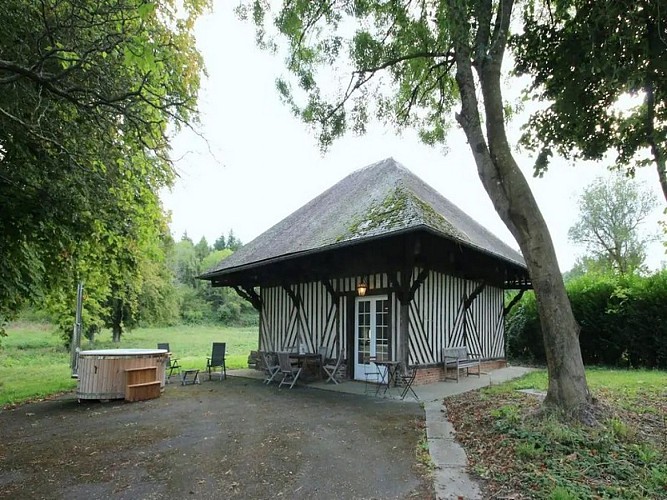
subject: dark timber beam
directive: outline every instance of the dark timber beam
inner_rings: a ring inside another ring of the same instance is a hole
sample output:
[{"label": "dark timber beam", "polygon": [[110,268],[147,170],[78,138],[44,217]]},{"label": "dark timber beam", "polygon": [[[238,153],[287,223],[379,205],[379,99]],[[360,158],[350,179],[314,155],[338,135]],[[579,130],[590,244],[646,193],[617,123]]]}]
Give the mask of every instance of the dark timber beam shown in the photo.
[{"label": "dark timber beam", "polygon": [[282,287],[288,295],[292,301],[293,304],[297,310],[301,308],[301,301],[299,296],[294,292],[290,286],[286,285],[283,284]]},{"label": "dark timber beam", "polygon": [[479,295],[482,292],[486,285],[485,281],[481,281],[473,291],[468,298],[465,299],[464,308],[464,310],[468,310]]},{"label": "dark timber beam", "polygon": [[234,286],[232,287],[239,296],[247,301],[260,313],[262,308],[262,303],[261,298],[255,291],[253,287],[245,286],[242,287],[238,286]]},{"label": "dark timber beam", "polygon": [[338,292],[336,292],[330,280],[322,280],[321,282],[322,284],[325,288],[336,305],[337,305],[337,299],[342,295]]},{"label": "dark timber beam", "polygon": [[521,299],[526,289],[521,289],[518,294],[514,297],[504,309],[503,312],[503,316],[507,316],[511,310]]},{"label": "dark timber beam", "polygon": [[408,302],[413,300],[416,292],[423,283],[427,277],[429,273],[429,269],[423,268],[413,283],[409,290],[408,295]]}]

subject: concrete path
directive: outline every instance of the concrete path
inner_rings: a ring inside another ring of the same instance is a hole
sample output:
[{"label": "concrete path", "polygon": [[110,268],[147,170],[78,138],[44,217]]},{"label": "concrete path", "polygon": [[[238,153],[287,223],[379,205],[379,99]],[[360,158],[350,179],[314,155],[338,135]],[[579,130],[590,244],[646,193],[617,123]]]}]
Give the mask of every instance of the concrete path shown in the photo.
[{"label": "concrete path", "polygon": [[442,401],[446,397],[517,378],[530,371],[530,369],[521,367],[509,367],[492,371],[479,377],[473,376],[462,378],[459,383],[451,382],[444,382],[418,388],[418,395],[424,403],[427,436],[430,455],[435,467],[434,476],[434,485],[437,499],[481,499],[482,495],[478,485],[470,477],[467,472],[467,458],[464,450],[455,439],[455,432],[452,425],[447,418],[446,408]]},{"label": "concrete path", "polygon": [[[477,483],[473,481],[467,473],[467,458],[463,449],[455,439],[455,432],[452,425],[448,420],[445,406],[442,401],[448,397],[517,378],[533,370],[523,367],[507,367],[485,373],[478,377],[474,375],[460,378],[460,382],[446,381],[425,385],[413,386],[419,400],[424,406],[427,436],[430,455],[435,467],[434,474],[434,483],[437,500],[459,499],[472,500],[481,499],[481,492]],[[307,384],[307,388],[355,394],[364,394],[368,389],[363,382],[348,381],[335,385],[319,381]],[[227,373],[232,376],[249,376],[253,378],[261,377],[261,373],[254,370],[235,370]],[[393,388],[379,396],[401,403],[399,388]],[[405,402],[416,402],[411,394],[405,398]],[[375,391],[371,388],[369,395],[374,397]]]}]

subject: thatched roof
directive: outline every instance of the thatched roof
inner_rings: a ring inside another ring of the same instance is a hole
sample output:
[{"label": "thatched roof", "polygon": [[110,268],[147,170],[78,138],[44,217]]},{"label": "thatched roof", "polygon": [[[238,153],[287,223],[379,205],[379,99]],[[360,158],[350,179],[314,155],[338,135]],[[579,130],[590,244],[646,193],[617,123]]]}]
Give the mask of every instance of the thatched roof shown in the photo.
[{"label": "thatched roof", "polygon": [[412,230],[425,229],[438,235],[520,266],[525,267],[522,256],[483,227],[411,172],[393,159],[389,158],[357,170],[244,246],[203,275],[204,279],[228,272],[249,268],[275,260],[332,249],[339,245],[345,245]]}]

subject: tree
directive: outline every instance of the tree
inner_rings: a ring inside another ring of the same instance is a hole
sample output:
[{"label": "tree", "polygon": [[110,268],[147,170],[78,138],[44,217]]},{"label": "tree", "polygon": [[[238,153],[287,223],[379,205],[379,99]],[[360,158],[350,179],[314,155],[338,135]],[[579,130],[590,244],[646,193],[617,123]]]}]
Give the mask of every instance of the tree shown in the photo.
[{"label": "tree", "polygon": [[585,246],[592,257],[592,261],[622,275],[633,273],[642,269],[646,256],[644,248],[652,238],[640,232],[640,226],[656,206],[655,196],[648,190],[642,188],[620,174],[609,180],[598,178],[585,189],[579,200],[579,220],[569,229],[569,237],[571,241]]},{"label": "tree", "polygon": [[234,252],[239,249],[242,245],[242,244],[241,240],[237,238],[234,234],[233,229],[230,229],[227,239],[226,247]]},{"label": "tree", "polygon": [[203,260],[210,254],[211,250],[205,237],[202,237],[198,243],[194,246],[196,256],[199,261]]},{"label": "tree", "polygon": [[[93,296],[92,284],[100,283],[100,300],[107,292],[121,299],[127,278],[135,275],[145,227],[163,216],[157,193],[175,177],[169,154],[169,133],[197,119],[196,102],[202,65],[193,36],[193,23],[206,4],[205,0],[191,0],[183,3],[140,0],[104,0],[92,3],[82,0],[8,0],[3,3],[3,28],[0,32],[0,248],[0,321],[14,314],[25,300],[33,300],[52,292],[54,297],[73,297],[76,280],[86,279],[88,296]],[[96,268],[112,275],[107,279],[82,276]]]},{"label": "tree", "polygon": [[[548,365],[549,383],[545,404],[584,418],[591,400],[587,385],[578,339],[579,328],[573,316],[548,229],[526,180],[515,160],[506,135],[504,106],[501,90],[501,68],[506,49],[514,4],[512,0],[450,0],[411,2],[361,0],[339,3],[299,0],[285,1],[273,17],[268,1],[258,0],[239,9],[240,16],[251,17],[258,27],[257,37],[261,47],[275,47],[268,30],[272,23],[287,40],[290,48],[286,65],[295,78],[278,80],[278,90],[297,116],[318,129],[320,145],[324,148],[350,128],[361,134],[372,115],[399,128],[417,127],[424,142],[432,144],[445,140],[448,113],[460,102],[456,120],[466,134],[480,178],[498,213],[518,242],[529,269],[538,304]],[[342,70],[336,65],[344,56],[352,67],[350,80],[331,95],[317,83],[331,80],[330,67],[338,75]]]},{"label": "tree", "polygon": [[170,266],[178,282],[186,285],[191,288],[195,289],[202,283],[196,278],[201,272],[200,265],[201,261],[198,257],[194,246],[192,242],[189,238],[183,238],[180,242],[176,243],[173,248],[173,252],[170,258]]},{"label": "tree", "polygon": [[[634,171],[635,167],[654,163],[664,195],[667,200],[667,108],[664,104],[667,99],[667,28],[666,22],[667,0],[557,0],[545,3],[528,2],[524,11],[524,27],[522,35],[515,38],[517,73],[531,75],[534,79],[529,93],[537,99],[549,102],[548,106],[531,117],[523,142],[533,149],[541,149],[546,160],[553,150],[566,157],[600,160],[611,150],[616,151],[616,166]],[[543,162],[537,167],[546,168],[547,163]]]},{"label": "tree", "polygon": [[215,241],[214,246],[214,250],[218,251],[223,250],[227,248],[226,242],[224,234],[223,234]]}]

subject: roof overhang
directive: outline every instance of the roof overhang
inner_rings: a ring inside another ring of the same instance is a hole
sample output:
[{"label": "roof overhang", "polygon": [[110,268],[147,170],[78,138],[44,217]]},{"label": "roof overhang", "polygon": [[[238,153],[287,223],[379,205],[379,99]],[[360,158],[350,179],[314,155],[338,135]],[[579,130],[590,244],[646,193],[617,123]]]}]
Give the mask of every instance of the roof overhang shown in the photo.
[{"label": "roof overhang", "polygon": [[320,247],[278,256],[271,258],[200,274],[199,279],[208,280],[215,286],[232,286],[244,283],[248,286],[259,286],[262,279],[255,277],[281,266],[292,267],[297,263],[324,256],[330,256],[337,252],[344,252],[348,253],[355,247],[363,248],[376,246],[385,239],[393,245],[400,245],[399,241],[408,238],[417,238],[420,234],[429,235],[433,238],[453,247],[470,250],[470,253],[478,255],[501,264],[505,271],[503,281],[505,288],[532,288],[525,264],[499,255],[473,244],[450,237],[426,225],[421,225],[378,235],[352,239]]}]

